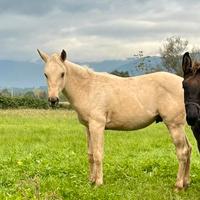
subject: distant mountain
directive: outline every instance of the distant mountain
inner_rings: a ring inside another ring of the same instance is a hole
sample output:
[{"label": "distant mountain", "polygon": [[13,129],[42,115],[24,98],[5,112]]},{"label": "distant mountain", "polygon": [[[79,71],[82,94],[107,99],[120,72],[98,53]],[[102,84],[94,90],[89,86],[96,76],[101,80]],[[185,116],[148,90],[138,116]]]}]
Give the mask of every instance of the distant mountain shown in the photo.
[{"label": "distant mountain", "polygon": [[146,56],[148,57],[137,58],[139,59],[132,58],[128,59],[129,62],[125,63],[117,68],[116,69],[116,70],[121,71],[128,71],[130,76],[141,75],[141,74],[153,72],[158,71],[166,71],[166,69],[167,68],[163,67],[161,57],[155,56],[149,57],[151,56]]},{"label": "distant mountain", "polygon": [[4,60],[0,60],[0,87],[14,87],[19,88],[17,87],[24,88],[37,87],[45,85],[45,80],[43,76],[43,66],[41,62],[35,62],[35,63],[27,61],[18,61]]},{"label": "distant mountain", "polygon": [[[43,65],[42,61],[33,62],[25,61],[0,60],[0,88],[28,88],[44,86],[47,85],[43,74]],[[155,56],[153,57],[134,58],[130,58],[123,60],[108,60],[97,62],[91,62],[79,63],[82,65],[86,65],[92,68],[96,71],[103,72],[111,72],[115,70],[122,71],[128,71],[131,76],[142,74],[146,72],[157,71],[157,69],[165,70],[161,65],[161,58]]]},{"label": "distant mountain", "polygon": [[147,56],[145,57],[138,58],[132,57],[134,58],[128,58],[125,60],[109,60],[98,62],[84,63],[87,65],[92,68],[96,71],[103,72],[103,71],[107,72],[111,72],[115,70],[122,72],[128,71],[128,72],[130,76],[134,76],[157,71],[166,71],[166,68],[162,66],[162,61],[161,57],[155,56]]},{"label": "distant mountain", "polygon": [[80,63],[86,65],[90,67],[96,71],[101,72],[111,72],[115,70],[120,67],[129,63],[129,60],[127,59],[123,60],[106,60],[98,62],[92,62],[84,63]]}]

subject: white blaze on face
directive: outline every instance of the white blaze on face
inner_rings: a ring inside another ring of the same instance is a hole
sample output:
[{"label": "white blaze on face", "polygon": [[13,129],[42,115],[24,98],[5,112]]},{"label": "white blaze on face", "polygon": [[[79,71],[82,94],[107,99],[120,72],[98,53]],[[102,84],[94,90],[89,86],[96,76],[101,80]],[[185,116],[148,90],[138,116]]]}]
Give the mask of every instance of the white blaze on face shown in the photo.
[{"label": "white blaze on face", "polygon": [[65,76],[65,72],[63,67],[61,66],[56,62],[50,61],[49,63],[48,61],[45,67],[45,75],[47,80],[48,88],[48,94],[49,98],[53,97],[57,97],[58,99],[59,94],[63,89],[64,88]]}]

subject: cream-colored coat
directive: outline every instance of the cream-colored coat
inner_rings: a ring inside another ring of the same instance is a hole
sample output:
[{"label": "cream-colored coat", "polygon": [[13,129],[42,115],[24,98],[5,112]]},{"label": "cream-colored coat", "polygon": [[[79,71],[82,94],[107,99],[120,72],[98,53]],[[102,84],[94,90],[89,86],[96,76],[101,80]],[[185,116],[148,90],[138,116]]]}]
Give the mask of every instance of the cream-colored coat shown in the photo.
[{"label": "cream-colored coat", "polygon": [[[133,130],[143,128],[151,124],[160,116],[168,128],[176,148],[177,155],[179,163],[179,169],[177,177],[176,186],[179,189],[187,186],[189,181],[189,174],[191,147],[184,133],[185,115],[185,111],[183,97],[182,78],[166,72],[158,72],[146,75],[128,78],[123,78],[105,73],[98,73],[65,60],[65,52],[63,51],[61,56],[56,54],[49,56],[39,50],[40,55],[45,62],[45,73],[47,78],[49,93],[49,97],[58,97],[59,90],[64,93],[74,108],[78,115],[80,122],[86,126],[88,138],[88,152],[90,167],[90,180],[98,185],[103,184],[103,173],[102,169],[103,151],[103,134],[105,129],[122,130]],[[60,76],[64,73],[64,77]]]},{"label": "cream-colored coat", "polygon": [[[172,74],[164,72],[159,72],[141,76],[128,78],[123,78],[111,75],[84,70],[88,76],[83,86],[84,88],[80,88],[80,83],[83,79],[77,80],[78,86],[78,90],[76,90],[76,95],[80,97],[72,104],[77,112],[81,121],[87,126],[90,118],[94,118],[94,119],[104,121],[106,129],[133,130],[143,128],[151,124],[159,115],[167,124],[175,121],[181,124],[185,124],[185,111],[183,101],[182,78]],[[69,88],[67,84],[66,93],[70,92],[70,88],[72,81],[69,77]],[[83,89],[87,87],[87,90]]]}]

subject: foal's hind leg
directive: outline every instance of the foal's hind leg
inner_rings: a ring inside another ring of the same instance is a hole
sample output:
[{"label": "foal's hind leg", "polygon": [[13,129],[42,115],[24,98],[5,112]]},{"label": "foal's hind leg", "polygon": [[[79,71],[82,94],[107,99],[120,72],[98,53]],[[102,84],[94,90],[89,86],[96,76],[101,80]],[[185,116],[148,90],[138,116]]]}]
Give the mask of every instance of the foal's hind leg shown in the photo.
[{"label": "foal's hind leg", "polygon": [[183,127],[182,125],[175,125],[171,126],[168,126],[168,128],[170,132],[174,143],[176,148],[176,152],[179,164],[179,167],[177,176],[177,180],[175,186],[177,190],[184,188],[188,183],[190,164],[190,159],[191,149],[188,142],[184,132]]},{"label": "foal's hind leg", "polygon": [[190,161],[192,149],[192,147],[189,142],[186,136],[184,137],[186,137],[186,141],[189,149],[189,154],[188,159],[186,165],[185,177],[184,182],[184,186],[185,188],[188,187],[188,186],[190,182]]}]

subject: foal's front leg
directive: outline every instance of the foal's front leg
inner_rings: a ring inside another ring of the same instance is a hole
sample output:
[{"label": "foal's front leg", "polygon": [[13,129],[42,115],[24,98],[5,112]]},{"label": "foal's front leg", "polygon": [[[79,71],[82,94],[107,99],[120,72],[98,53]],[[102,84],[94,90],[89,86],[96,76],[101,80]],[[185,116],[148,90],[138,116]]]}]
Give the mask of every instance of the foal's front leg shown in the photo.
[{"label": "foal's front leg", "polygon": [[93,155],[93,162],[94,160],[93,170],[94,176],[93,176],[95,184],[98,186],[102,184],[103,184],[103,168],[102,164],[103,158],[103,152],[104,134],[105,124],[99,122],[94,120],[90,120],[89,125],[89,130],[91,142],[92,151]]},{"label": "foal's front leg", "polygon": [[95,181],[95,170],[94,161],[92,149],[92,143],[90,133],[88,128],[86,128],[87,136],[87,141],[88,153],[89,169],[89,179],[93,184]]}]

